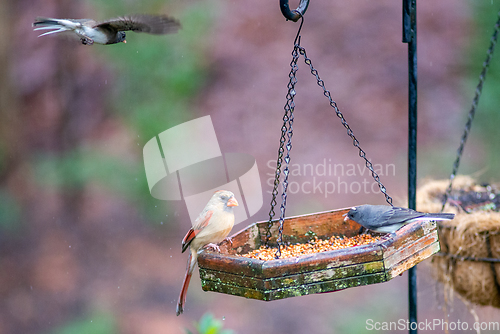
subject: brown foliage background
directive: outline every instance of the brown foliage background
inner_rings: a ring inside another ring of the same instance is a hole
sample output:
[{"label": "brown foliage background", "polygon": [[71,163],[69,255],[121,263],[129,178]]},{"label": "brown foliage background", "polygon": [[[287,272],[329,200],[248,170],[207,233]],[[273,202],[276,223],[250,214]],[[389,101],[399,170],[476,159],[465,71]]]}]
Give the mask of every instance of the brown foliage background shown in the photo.
[{"label": "brown foliage background", "polygon": [[[198,277],[192,280],[185,315],[175,317],[175,306],[185,267],[185,254],[180,254],[180,241],[190,226],[183,203],[166,203],[150,198],[142,165],[142,147],[153,135],[170,127],[203,115],[211,115],[222,151],[249,153],[257,159],[264,193],[264,208],[255,216],[236,228],[267,217],[270,187],[268,182],[276,156],[293,40],[298,25],[284,20],[275,1],[238,1],[134,2],[120,1],[8,0],[0,2],[0,219],[0,333],[180,333],[208,311],[237,333],[324,333],[365,332],[365,320],[394,321],[407,318],[406,275],[385,284],[267,303],[201,291]],[[373,164],[395,165],[380,177],[391,195],[403,206],[406,192],[407,100],[406,44],[401,43],[401,4],[396,1],[311,1],[302,33],[302,43]],[[474,38],[491,34],[475,26],[471,1],[418,2],[419,102],[419,177],[447,178],[473,93],[463,80],[476,80],[479,71],[466,71]],[[350,188],[330,195],[308,186],[313,182],[346,182],[349,187],[370,179],[368,173],[322,176],[305,173],[303,164],[364,165],[302,60],[299,61],[292,159],[297,192],[290,194],[287,214],[294,215],[367,203],[384,204],[382,194]],[[152,38],[131,34],[126,45],[86,47],[60,36],[38,37],[30,25],[36,16],[105,18],[134,12],[170,12],[182,18],[195,7],[211,8],[209,21],[185,20],[179,35]],[[486,181],[498,180],[498,174],[488,158],[490,146],[477,134],[469,141],[462,172],[469,173],[487,168]],[[423,264],[419,270],[419,320],[444,318],[434,283]],[[186,74],[162,94],[155,94],[156,78],[140,77],[141,70],[170,75],[196,54],[200,68]],[[133,61],[134,53],[148,53],[144,43],[154,43],[170,50],[189,40],[184,53],[173,53],[168,61],[144,62]],[[162,99],[157,112],[145,113],[140,107],[119,103],[145,86],[144,99]],[[474,321],[462,304],[455,306],[449,320]],[[498,311],[486,308],[480,311],[482,321],[498,319]],[[196,80],[194,91],[178,100],[184,86]],[[146,130],[134,120],[143,118],[156,125]],[[102,177],[87,176],[101,173],[105,166],[109,171]],[[490,10],[497,11],[499,3],[495,1]],[[105,178],[119,183],[110,187]],[[486,42],[478,53],[485,55]],[[203,33],[193,33],[196,24]],[[101,164],[111,158],[115,164]]]}]

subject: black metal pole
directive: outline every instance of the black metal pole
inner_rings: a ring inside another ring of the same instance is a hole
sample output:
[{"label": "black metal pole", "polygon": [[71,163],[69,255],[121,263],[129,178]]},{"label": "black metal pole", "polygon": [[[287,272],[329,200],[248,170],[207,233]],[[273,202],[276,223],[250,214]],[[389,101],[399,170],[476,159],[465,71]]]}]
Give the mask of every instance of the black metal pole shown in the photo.
[{"label": "black metal pole", "polygon": [[[409,121],[408,138],[408,207],[412,209],[416,209],[416,180],[417,144],[417,37],[416,14],[416,0],[403,0],[403,42],[408,44],[408,72],[409,76],[408,117]],[[409,313],[409,334],[417,334],[417,290],[416,265],[408,271],[408,291]]]}]

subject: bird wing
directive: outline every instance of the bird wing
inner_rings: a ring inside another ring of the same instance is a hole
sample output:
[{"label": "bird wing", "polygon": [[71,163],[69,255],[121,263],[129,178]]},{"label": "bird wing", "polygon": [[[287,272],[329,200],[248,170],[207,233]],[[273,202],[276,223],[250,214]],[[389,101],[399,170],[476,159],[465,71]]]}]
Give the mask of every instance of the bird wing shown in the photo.
[{"label": "bird wing", "polygon": [[182,252],[184,252],[189,246],[193,240],[199,233],[201,231],[208,225],[213,214],[213,211],[209,210],[205,214],[198,217],[193,228],[190,229],[185,236],[182,241]]},{"label": "bird wing", "polygon": [[93,26],[114,31],[127,31],[129,30],[137,32],[143,32],[153,34],[164,34],[177,32],[180,27],[180,23],[176,19],[163,15],[158,16],[148,15],[134,15],[132,16],[120,17],[97,23]]},{"label": "bird wing", "polygon": [[388,210],[380,216],[382,217],[381,221],[386,223],[382,225],[391,225],[400,223],[425,216],[425,214],[420,212],[415,211],[410,209],[398,207],[394,207],[390,210]]}]

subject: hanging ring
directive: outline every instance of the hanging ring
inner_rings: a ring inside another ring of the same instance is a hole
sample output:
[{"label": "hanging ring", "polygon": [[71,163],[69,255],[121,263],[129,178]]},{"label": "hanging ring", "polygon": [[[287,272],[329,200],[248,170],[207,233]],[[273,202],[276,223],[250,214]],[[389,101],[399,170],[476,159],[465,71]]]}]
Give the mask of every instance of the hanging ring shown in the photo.
[{"label": "hanging ring", "polygon": [[289,0],[280,0],[280,8],[282,13],[287,20],[291,20],[295,22],[297,22],[305,13],[307,9],[309,4],[309,0],[300,0],[299,6],[294,10],[290,10],[289,4]]}]

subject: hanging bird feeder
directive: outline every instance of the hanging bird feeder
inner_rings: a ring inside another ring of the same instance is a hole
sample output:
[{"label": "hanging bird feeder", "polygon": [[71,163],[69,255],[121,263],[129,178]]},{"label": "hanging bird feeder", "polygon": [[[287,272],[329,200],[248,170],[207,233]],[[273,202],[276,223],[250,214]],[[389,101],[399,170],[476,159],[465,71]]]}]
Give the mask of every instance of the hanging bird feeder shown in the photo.
[{"label": "hanging bird feeder", "polygon": [[[388,281],[439,251],[439,244],[436,223],[420,221],[405,226],[397,231],[395,237],[382,239],[372,244],[312,254],[304,256],[266,261],[240,256],[258,248],[266,242],[267,221],[253,224],[232,236],[232,242],[226,241],[220,245],[221,253],[208,250],[202,251],[198,258],[199,269],[203,290],[223,293],[267,301],[312,294],[337,291],[343,289]],[[343,217],[350,209],[337,210],[294,217],[285,219],[283,226],[283,238],[285,243],[307,243],[313,235],[321,239],[337,236],[351,237],[357,235],[360,226],[352,221],[345,222]],[[279,221],[273,221],[271,232],[275,236],[280,226]],[[273,237],[268,241],[272,246],[277,246],[277,238]]]},{"label": "hanging bird feeder", "polygon": [[[455,178],[453,187],[448,196],[447,211],[456,213],[455,220],[447,222],[442,222],[437,230],[440,236],[441,251],[432,258],[432,269],[437,280],[445,284],[444,293],[449,294],[453,291],[470,302],[476,304],[500,308],[500,191],[493,185],[479,185],[470,177],[460,175]],[[434,180],[428,182],[420,187],[418,193],[418,208],[423,211],[438,210],[442,205],[442,201],[450,180]]]},{"label": "hanging bird feeder", "polygon": [[455,212],[456,219],[439,225],[440,242],[442,250],[432,260],[432,265],[436,278],[444,284],[445,301],[448,294],[452,295],[453,291],[469,302],[475,304],[500,308],[500,191],[497,186],[488,184],[477,184],[475,180],[468,176],[457,175],[465,144],[469,135],[480,97],[485,79],[493,54],[500,30],[500,12],[499,10],[490,42],[475,91],[474,96],[449,180],[440,180],[430,181],[420,187],[418,195],[418,209],[424,211],[430,211],[445,210]]},{"label": "hanging bird feeder", "polygon": [[[285,218],[290,160],[292,145],[293,128],[298,64],[298,60],[302,57],[346,131],[389,205],[392,205],[392,200],[344,117],[306,53],[305,48],[300,45],[300,32],[303,22],[303,15],[309,0],[302,0],[297,10],[290,12],[286,0],[281,0],[282,10],[286,18],[295,21],[302,19],[294,43],[284,114],[269,216],[269,220],[252,224],[246,228],[232,236],[232,240],[223,242],[220,246],[220,253],[205,249],[200,253],[198,259],[199,269],[203,290],[223,293],[267,301],[317,293],[331,292],[364,285],[385,282],[402,273],[440,250],[436,223],[422,220],[406,225],[392,234],[383,235],[373,242],[340,249],[321,251],[306,255],[290,257],[283,256],[284,247],[294,245],[305,246],[321,242],[329,244],[326,240],[339,240],[343,238],[354,238],[359,235],[360,225],[350,220],[345,221],[344,216],[350,208]],[[268,249],[276,247],[274,258],[265,260],[258,257],[245,257],[250,252],[256,253],[261,249]],[[280,219],[274,219],[279,190],[280,183],[282,187],[280,213]]]}]

